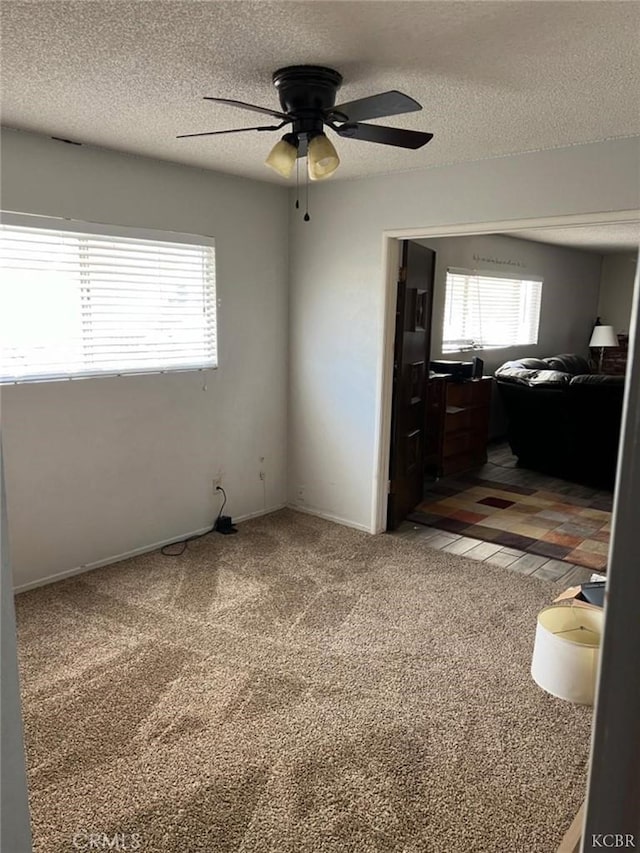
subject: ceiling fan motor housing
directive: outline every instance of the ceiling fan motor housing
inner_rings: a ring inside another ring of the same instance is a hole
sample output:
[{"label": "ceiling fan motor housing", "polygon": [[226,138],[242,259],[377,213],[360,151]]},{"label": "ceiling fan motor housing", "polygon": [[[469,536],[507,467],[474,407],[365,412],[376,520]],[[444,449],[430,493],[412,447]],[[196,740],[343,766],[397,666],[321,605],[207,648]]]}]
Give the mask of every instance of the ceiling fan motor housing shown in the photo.
[{"label": "ceiling fan motor housing", "polygon": [[290,66],[277,70],[273,75],[273,82],[278,91],[282,110],[293,117],[293,133],[311,135],[322,133],[326,113],[334,107],[337,93],[343,78],[336,70],[320,66]]}]

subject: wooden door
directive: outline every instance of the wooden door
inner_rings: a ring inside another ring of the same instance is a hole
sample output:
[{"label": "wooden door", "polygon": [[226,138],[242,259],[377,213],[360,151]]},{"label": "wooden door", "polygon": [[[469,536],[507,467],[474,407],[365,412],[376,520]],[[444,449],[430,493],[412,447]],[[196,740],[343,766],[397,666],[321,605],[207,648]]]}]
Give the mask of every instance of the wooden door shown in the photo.
[{"label": "wooden door", "polygon": [[411,241],[402,241],[402,260],[397,287],[396,328],[395,336],[389,486],[387,517],[387,530],[393,530],[422,499],[424,471],[425,433],[425,397],[429,361],[435,255],[434,251]]}]

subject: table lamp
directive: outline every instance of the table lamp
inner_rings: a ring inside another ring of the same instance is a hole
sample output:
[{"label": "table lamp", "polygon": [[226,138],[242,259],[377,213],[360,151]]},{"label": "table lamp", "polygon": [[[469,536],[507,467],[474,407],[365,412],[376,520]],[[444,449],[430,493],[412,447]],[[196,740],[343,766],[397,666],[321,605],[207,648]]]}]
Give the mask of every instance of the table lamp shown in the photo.
[{"label": "table lamp", "polygon": [[598,372],[602,374],[602,368],[604,352],[604,347],[615,347],[619,346],[618,338],[612,326],[604,325],[595,325],[592,334],[589,344],[589,348],[600,348],[600,357],[599,361]]}]

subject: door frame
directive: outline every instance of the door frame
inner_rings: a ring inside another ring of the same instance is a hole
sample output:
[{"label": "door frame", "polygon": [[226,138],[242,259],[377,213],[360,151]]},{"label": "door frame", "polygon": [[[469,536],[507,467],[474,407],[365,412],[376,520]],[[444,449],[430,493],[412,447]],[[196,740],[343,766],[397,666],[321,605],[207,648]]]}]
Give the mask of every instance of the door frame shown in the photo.
[{"label": "door frame", "polygon": [[396,288],[400,263],[401,241],[408,240],[491,234],[502,232],[534,229],[579,227],[587,225],[610,225],[630,223],[640,223],[640,209],[620,211],[609,211],[587,214],[570,214],[539,218],[467,223],[385,230],[382,235],[383,281],[383,295],[380,312],[380,345],[378,351],[376,394],[376,417],[374,447],[374,474],[372,487],[371,532],[375,534],[384,532],[386,528],[391,430],[391,410],[393,386],[393,363],[395,334]]}]

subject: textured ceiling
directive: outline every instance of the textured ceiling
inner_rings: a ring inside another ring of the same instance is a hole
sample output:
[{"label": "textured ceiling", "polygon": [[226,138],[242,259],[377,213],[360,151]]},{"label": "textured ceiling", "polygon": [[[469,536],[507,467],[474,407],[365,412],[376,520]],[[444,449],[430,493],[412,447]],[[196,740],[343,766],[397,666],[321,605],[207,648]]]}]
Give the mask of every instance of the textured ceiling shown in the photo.
[{"label": "textured ceiling", "polygon": [[637,251],[640,244],[640,222],[631,222],[608,225],[603,225],[533,229],[507,233],[508,236],[550,244],[589,250],[601,253],[609,253]]},{"label": "textured ceiling", "polygon": [[202,101],[202,95],[229,97],[278,108],[277,95],[271,84],[271,73],[283,65],[305,63],[328,65],[342,72],[345,81],[337,100],[349,100],[397,87],[422,103],[423,111],[376,122],[430,131],[436,138],[422,150],[409,151],[346,139],[335,141],[343,163],[331,180],[416,169],[519,152],[640,134],[640,5],[635,2],[542,2],[523,0],[472,2],[246,2],[153,2],[27,0],[23,2],[4,1],[1,6],[2,120],[5,125],[125,151],[278,182],[283,180],[262,164],[278,134],[253,133],[176,141],[175,134],[255,125],[256,114]]}]

